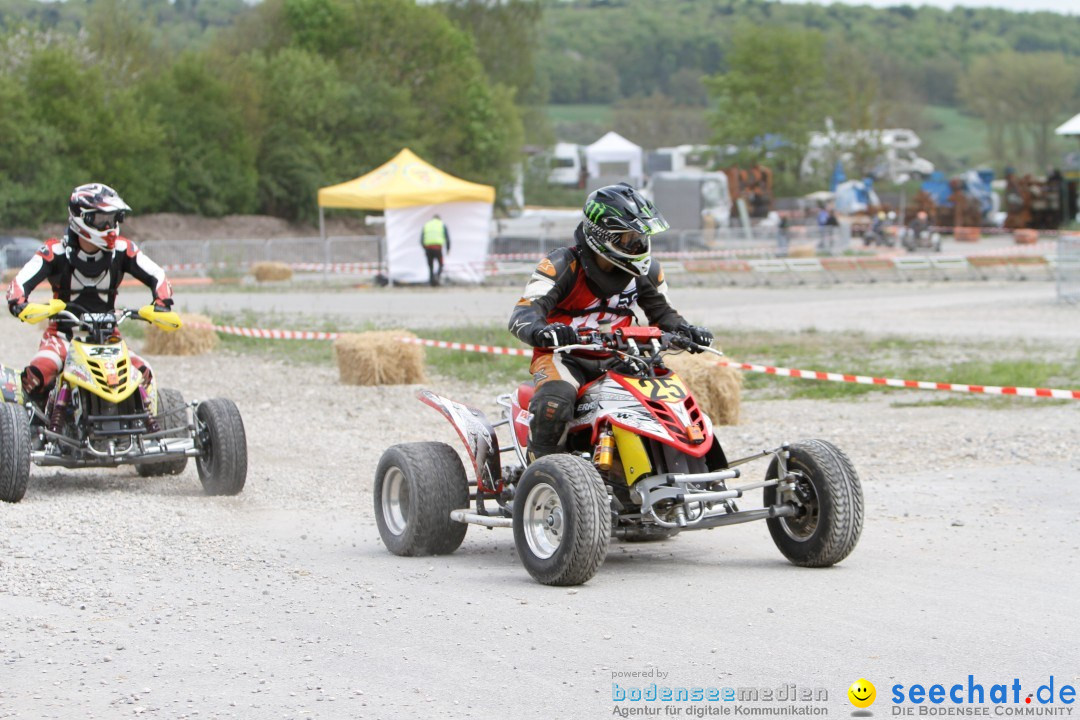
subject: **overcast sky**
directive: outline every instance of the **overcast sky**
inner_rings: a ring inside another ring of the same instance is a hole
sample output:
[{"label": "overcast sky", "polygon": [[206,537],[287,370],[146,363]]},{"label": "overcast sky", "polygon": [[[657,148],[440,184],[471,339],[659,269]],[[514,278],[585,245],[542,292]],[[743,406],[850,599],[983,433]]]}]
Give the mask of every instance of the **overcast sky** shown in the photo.
[{"label": "overcast sky", "polygon": [[[951,8],[956,6],[975,7],[993,7],[1007,9],[1015,11],[1035,11],[1042,10],[1074,15],[1080,14],[1080,0],[910,0],[906,2],[901,0],[838,0],[844,4],[857,5],[868,5],[876,7],[884,7],[909,4],[914,6],[927,5],[945,8]],[[832,0],[808,0],[817,4],[832,4]],[[786,2],[802,2],[807,0],[782,0]]]}]

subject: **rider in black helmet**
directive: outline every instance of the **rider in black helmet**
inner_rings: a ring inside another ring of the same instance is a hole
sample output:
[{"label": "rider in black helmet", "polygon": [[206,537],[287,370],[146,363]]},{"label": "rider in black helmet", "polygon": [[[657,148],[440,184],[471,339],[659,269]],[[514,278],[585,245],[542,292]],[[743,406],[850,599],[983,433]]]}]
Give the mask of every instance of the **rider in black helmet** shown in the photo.
[{"label": "rider in black helmet", "polygon": [[512,314],[508,327],[517,338],[535,347],[531,368],[536,389],[529,407],[531,413],[529,451],[530,460],[562,450],[578,389],[602,373],[595,353],[554,354],[550,348],[578,343],[578,330],[591,329],[611,330],[633,324],[640,308],[650,325],[684,334],[700,345],[710,345],[714,337],[707,329],[690,325],[668,302],[666,281],[659,263],[651,258],[651,237],[670,227],[652,204],[627,183],[603,187],[589,195],[583,209],[584,219],[575,231],[575,245],[554,250],[539,262]]}]

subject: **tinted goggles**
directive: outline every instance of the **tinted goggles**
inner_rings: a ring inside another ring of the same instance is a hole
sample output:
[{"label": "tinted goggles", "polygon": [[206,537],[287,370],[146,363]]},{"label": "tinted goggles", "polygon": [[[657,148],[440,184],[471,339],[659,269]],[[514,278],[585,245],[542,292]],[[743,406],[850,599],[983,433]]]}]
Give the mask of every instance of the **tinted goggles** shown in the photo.
[{"label": "tinted goggles", "polygon": [[115,212],[92,211],[84,213],[83,218],[87,224],[97,230],[103,231],[117,228],[119,222],[123,221],[124,216],[123,212]]},{"label": "tinted goggles", "polygon": [[620,233],[612,233],[612,245],[619,251],[629,255],[640,255],[649,251],[649,236],[635,231],[629,231]]}]

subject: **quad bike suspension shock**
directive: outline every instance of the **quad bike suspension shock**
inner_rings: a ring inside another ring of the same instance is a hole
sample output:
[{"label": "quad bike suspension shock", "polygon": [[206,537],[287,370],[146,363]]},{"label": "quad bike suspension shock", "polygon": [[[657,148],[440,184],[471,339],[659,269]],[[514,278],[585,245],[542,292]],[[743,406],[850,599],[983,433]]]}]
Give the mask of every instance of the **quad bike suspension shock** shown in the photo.
[{"label": "quad bike suspension shock", "polygon": [[48,428],[50,432],[56,433],[60,432],[69,402],[70,398],[70,389],[66,386],[60,388],[58,392],[49,414],[49,419]]},{"label": "quad bike suspension shock", "polygon": [[143,407],[147,411],[146,426],[148,433],[157,433],[161,429],[156,417],[150,413],[150,403],[148,394],[145,387],[141,385],[139,391]]}]

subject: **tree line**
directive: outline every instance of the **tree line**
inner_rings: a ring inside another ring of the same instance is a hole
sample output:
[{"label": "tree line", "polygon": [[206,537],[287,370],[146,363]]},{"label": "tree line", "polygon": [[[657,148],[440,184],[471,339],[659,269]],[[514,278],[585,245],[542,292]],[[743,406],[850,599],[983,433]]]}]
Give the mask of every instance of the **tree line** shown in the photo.
[{"label": "tree line", "polygon": [[734,144],[791,169],[810,130],[821,128],[827,115],[841,128],[919,126],[917,114],[924,103],[961,107],[985,120],[996,164],[1020,156],[1039,166],[1051,160],[1051,127],[1079,101],[1080,16],[965,8],[828,6],[745,0],[456,0],[419,4],[412,0],[267,0],[252,6],[240,0],[8,0],[0,9],[0,227],[30,226],[61,213],[65,189],[90,179],[111,182],[139,212],[265,213],[302,221],[313,217],[315,190],[372,169],[405,145],[453,174],[505,188],[524,145],[544,146],[556,140],[543,108],[550,103],[592,103],[614,106],[613,127],[646,147],[695,141]]},{"label": "tree line", "polygon": [[[537,58],[538,82],[552,102],[608,105],[614,107],[611,124],[624,135],[645,146],[697,143],[740,146],[747,162],[767,158],[791,176],[811,131],[824,129],[826,116],[841,130],[892,127],[928,128],[921,111],[927,104],[954,107],[985,122],[988,138],[987,157],[999,171],[1012,164],[1039,171],[1059,159],[1053,149],[1053,128],[1080,109],[1080,16],[981,8],[887,7],[780,3],[757,0],[578,0],[563,2],[546,3]],[[582,137],[595,134],[595,128],[584,127]]]},{"label": "tree line", "polygon": [[[531,77],[531,67],[488,72],[474,39],[480,20],[506,16],[509,6],[485,15],[485,4],[466,1],[448,6],[418,5],[411,0],[269,0],[253,7],[197,0],[170,3],[159,0],[71,0],[58,6],[27,5],[20,21],[7,12],[0,44],[0,227],[34,226],[63,212],[67,190],[84,181],[102,181],[113,185],[138,212],[173,211],[215,216],[257,212],[303,221],[314,217],[316,188],[352,178],[383,163],[405,145],[451,174],[500,186],[509,180],[523,141],[523,112],[517,104],[514,72]],[[171,19],[162,32],[155,28],[165,14]],[[509,34],[495,26],[489,34]]]}]

